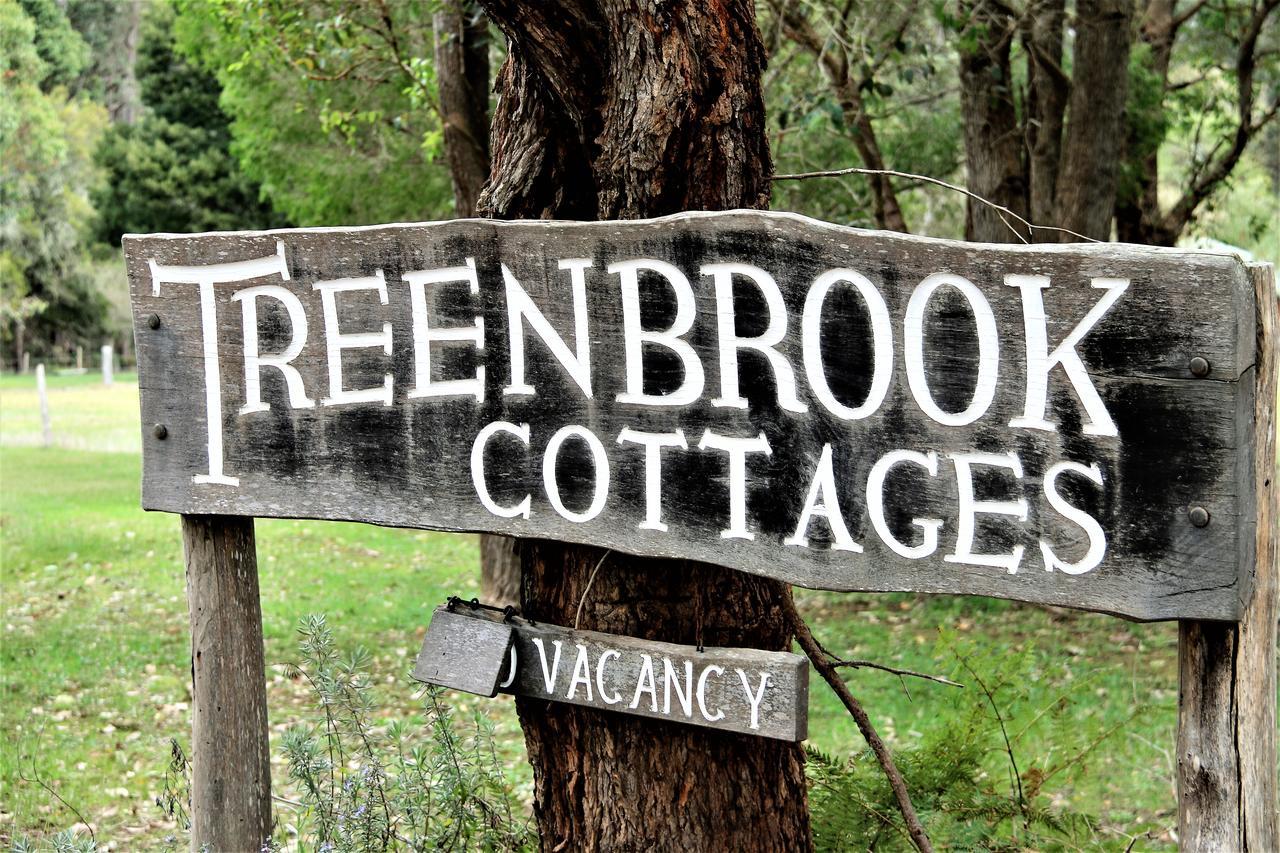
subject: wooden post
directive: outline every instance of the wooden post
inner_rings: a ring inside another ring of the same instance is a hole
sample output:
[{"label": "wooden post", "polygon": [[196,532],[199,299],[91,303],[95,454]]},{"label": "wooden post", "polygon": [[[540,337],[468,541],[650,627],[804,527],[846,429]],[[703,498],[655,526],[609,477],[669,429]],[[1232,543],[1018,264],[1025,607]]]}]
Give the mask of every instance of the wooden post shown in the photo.
[{"label": "wooden post", "polygon": [[109,386],[113,384],[114,351],[112,344],[104,344],[101,349],[101,364],[103,384]]},{"label": "wooden post", "polygon": [[83,362],[83,346],[77,345],[76,350],[76,371],[83,371],[84,367]]},{"label": "wooden post", "polygon": [[23,352],[21,358],[21,373],[24,375],[31,372],[30,365],[30,352]]},{"label": "wooden post", "polygon": [[264,656],[253,519],[246,517],[184,515],[182,521],[192,641],[193,704],[193,761],[191,815],[191,850],[259,851],[270,837],[272,824]]},{"label": "wooden post", "polygon": [[1239,380],[1254,383],[1252,461],[1240,479],[1240,499],[1255,508],[1255,573],[1252,592],[1238,623],[1181,621],[1179,638],[1180,678],[1178,745],[1179,839],[1184,850],[1272,851],[1280,848],[1280,832],[1277,828],[1276,649],[1278,526],[1280,522],[1280,487],[1277,483],[1276,436],[1277,373],[1280,351],[1274,272],[1269,265],[1251,265],[1257,308],[1256,362]]},{"label": "wooden post", "polygon": [[35,373],[36,377],[36,383],[42,429],[42,443],[44,447],[52,447],[52,431],[45,371],[45,367],[42,363],[37,365]]}]

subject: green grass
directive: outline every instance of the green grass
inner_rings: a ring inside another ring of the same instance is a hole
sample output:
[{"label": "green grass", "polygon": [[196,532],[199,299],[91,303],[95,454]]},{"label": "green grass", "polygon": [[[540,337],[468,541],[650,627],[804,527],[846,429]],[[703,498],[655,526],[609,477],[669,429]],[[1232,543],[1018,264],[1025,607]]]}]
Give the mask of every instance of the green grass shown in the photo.
[{"label": "green grass", "polygon": [[[55,428],[64,447],[28,447],[31,423],[39,430],[31,377],[0,377],[0,731],[0,842],[19,832],[45,835],[79,820],[35,776],[122,848],[155,847],[176,831],[153,803],[161,788],[170,737],[189,740],[188,633],[178,519],[139,510],[140,459],[136,452],[102,452],[68,447],[129,448],[120,437],[137,433],[136,386],[124,380],[105,390],[79,377],[53,377],[50,382]],[[835,594],[797,590],[798,604],[827,648],[839,655],[950,676],[968,685],[964,690],[869,670],[850,672],[850,684],[893,749],[906,750],[958,722],[968,704],[986,700],[956,655],[963,654],[995,690],[1023,779],[1052,773],[1039,798],[1099,817],[1098,844],[1123,850],[1132,834],[1145,833],[1139,848],[1168,845],[1175,818],[1173,750],[1176,703],[1176,631],[1172,625],[1138,625],[1107,617],[977,598]],[[341,646],[364,645],[374,653],[386,716],[404,716],[417,705],[407,673],[431,608],[450,594],[478,593],[474,538],[349,524],[262,520],[257,525],[272,735],[313,713],[302,685],[287,678],[281,663],[294,659],[294,626],[305,613],[325,612]],[[811,743],[826,752],[848,754],[864,748],[852,721],[816,675],[811,682]],[[482,702],[496,719],[504,760],[527,801],[531,777],[510,699],[484,700],[456,694],[454,702],[465,709]],[[986,771],[993,790],[1010,790],[1007,754],[996,730]],[[279,765],[276,786],[288,796]]]},{"label": "green grass", "polygon": [[[136,375],[131,373],[117,374],[113,386],[103,386],[100,373],[91,371],[79,374],[50,371],[47,380],[53,446],[70,449],[141,453],[141,440]],[[34,376],[6,374],[0,377],[0,445],[38,447],[44,443]]]}]

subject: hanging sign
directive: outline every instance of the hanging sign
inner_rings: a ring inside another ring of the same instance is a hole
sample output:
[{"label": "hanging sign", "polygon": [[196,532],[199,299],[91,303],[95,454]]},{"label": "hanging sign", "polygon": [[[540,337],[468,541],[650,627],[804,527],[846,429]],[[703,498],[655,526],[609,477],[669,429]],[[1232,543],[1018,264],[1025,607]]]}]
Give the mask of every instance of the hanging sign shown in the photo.
[{"label": "hanging sign", "polygon": [[[413,674],[420,681],[488,696],[500,692],[734,732],[799,742],[807,737],[808,689],[808,661],[798,654],[739,648],[693,647],[539,623],[458,602],[435,611]],[[473,659],[473,668],[439,667],[438,661]],[[491,665],[496,653],[504,660],[501,668]]]},{"label": "hanging sign", "polygon": [[711,562],[813,588],[983,594],[1109,612],[1139,619],[1234,619],[1251,592],[1254,495],[1249,423],[1253,411],[1254,295],[1243,264],[1227,255],[1121,246],[990,246],[859,231],[786,214],[741,211],[598,223],[458,221],[431,224],[124,238],[136,323],[144,439],[143,506],[173,512],[354,520],[389,525],[558,539],[643,554]]}]

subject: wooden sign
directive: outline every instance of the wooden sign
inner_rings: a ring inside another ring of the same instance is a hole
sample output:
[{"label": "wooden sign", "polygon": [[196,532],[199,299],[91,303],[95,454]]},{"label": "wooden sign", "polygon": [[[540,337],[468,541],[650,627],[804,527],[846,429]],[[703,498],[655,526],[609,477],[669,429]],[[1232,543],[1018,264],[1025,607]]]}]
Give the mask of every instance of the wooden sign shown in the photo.
[{"label": "wooden sign", "polygon": [[[451,646],[450,657],[461,658],[469,651],[487,661],[500,646],[486,632],[497,625],[514,633],[514,644],[507,640],[506,663],[496,689],[500,692],[789,741],[801,741],[807,737],[808,691],[808,661],[798,654],[736,648],[692,647],[538,623],[460,604],[453,613],[446,606],[436,609],[413,675],[417,680],[490,696],[486,691],[473,689],[477,679],[465,672],[438,673],[433,665],[442,647]],[[486,638],[471,644],[456,624],[477,622]]]},{"label": "wooden sign", "polygon": [[414,668],[413,677],[422,682],[442,685],[491,698],[497,694],[503,668],[507,665],[515,631],[509,623],[475,618],[442,606],[435,611]]},{"label": "wooden sign", "polygon": [[1226,255],[1120,246],[986,246],[859,231],[781,213],[732,212],[601,223],[458,221],[434,224],[124,238],[136,323],[144,439],[144,507],[181,513],[316,518],[558,539],[637,553],[712,562],[814,588],[983,594],[1109,612],[1139,619],[1235,619],[1251,591],[1256,511],[1251,436],[1255,323],[1254,290],[1241,262]]}]

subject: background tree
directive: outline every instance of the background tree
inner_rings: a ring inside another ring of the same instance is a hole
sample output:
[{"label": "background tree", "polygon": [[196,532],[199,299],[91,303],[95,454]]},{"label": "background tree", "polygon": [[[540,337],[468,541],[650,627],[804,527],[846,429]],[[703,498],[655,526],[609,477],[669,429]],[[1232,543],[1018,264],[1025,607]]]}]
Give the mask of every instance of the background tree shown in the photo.
[{"label": "background tree", "polygon": [[213,76],[182,58],[174,49],[172,10],[164,5],[151,6],[142,23],[136,73],[145,110],[137,124],[117,123],[104,135],[96,157],[106,176],[93,193],[100,238],[118,246],[123,233],[176,232],[270,228],[287,224],[261,197],[260,188],[240,170],[230,151],[229,120],[218,105],[219,87]]},{"label": "background tree", "polygon": [[143,14],[143,0],[69,0],[64,4],[68,21],[89,47],[89,60],[71,85],[72,92],[85,95],[104,106],[112,123],[132,124],[141,117],[142,107],[138,81],[135,73]]},{"label": "background tree", "polygon": [[[820,68],[829,92],[835,96],[853,149],[839,165],[903,171],[962,182],[969,190],[1038,225],[1062,227],[1094,239],[1110,239],[1114,229],[1121,240],[1172,246],[1188,231],[1228,186],[1251,143],[1275,120],[1280,87],[1276,0],[1149,0],[1136,6],[1133,0],[1031,0],[955,0],[920,9],[910,0],[886,8],[810,0],[768,0],[781,38],[774,53],[786,59],[789,50],[801,50]],[[1077,240],[1079,236],[1050,229],[1009,228],[1017,219],[978,202],[967,202],[965,237],[984,241]],[[935,148],[939,139],[963,139],[963,174],[952,175],[945,158],[936,158],[923,169],[908,165],[917,146],[899,144],[890,136],[898,124],[928,128]],[[907,178],[868,177],[860,180],[879,226],[901,229],[911,218],[894,216],[896,196],[913,185]],[[948,219],[929,216],[926,233],[944,234]],[[955,90],[939,83],[954,78],[961,84]],[[837,164],[827,161],[806,168],[829,168]]]},{"label": "background tree", "polygon": [[360,224],[446,218],[452,209],[451,177],[441,160],[444,142],[433,61],[432,7],[415,3],[384,3],[373,0],[226,0],[183,0],[178,6],[177,34],[182,51],[216,74],[223,88],[220,104],[232,118],[233,151],[247,175],[260,182],[271,203],[297,225]]},{"label": "background tree", "polygon": [[105,110],[87,100],[69,96],[67,87],[87,62],[88,49],[52,0],[0,0],[0,207],[0,334],[18,366],[25,351],[46,359],[59,351],[65,356],[78,342],[106,333],[108,306],[97,285],[96,270],[82,251],[92,221],[87,191],[96,177],[92,161],[93,146],[106,121]]}]

